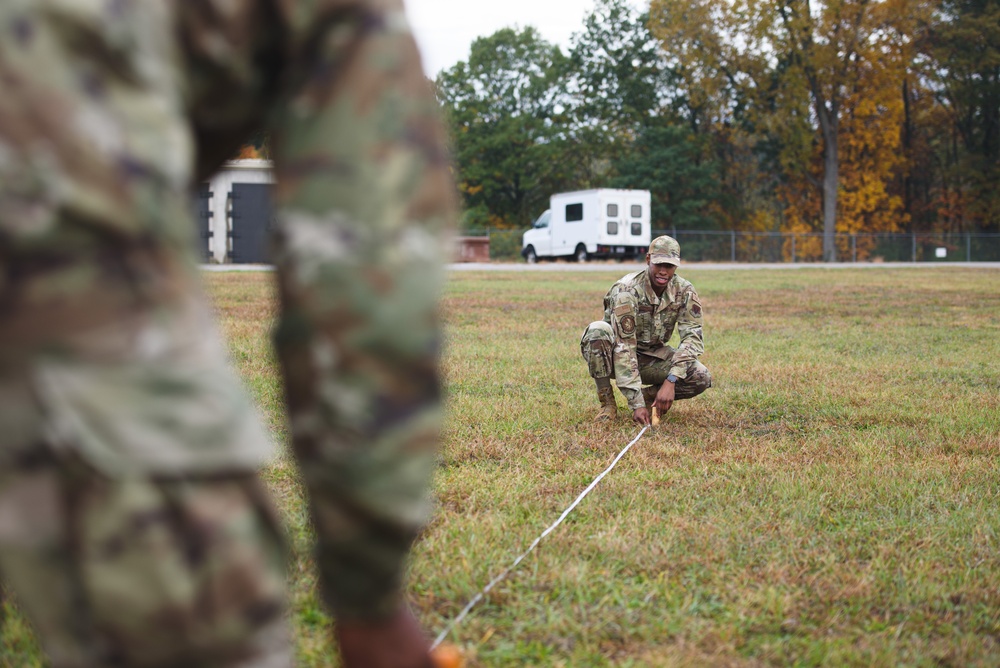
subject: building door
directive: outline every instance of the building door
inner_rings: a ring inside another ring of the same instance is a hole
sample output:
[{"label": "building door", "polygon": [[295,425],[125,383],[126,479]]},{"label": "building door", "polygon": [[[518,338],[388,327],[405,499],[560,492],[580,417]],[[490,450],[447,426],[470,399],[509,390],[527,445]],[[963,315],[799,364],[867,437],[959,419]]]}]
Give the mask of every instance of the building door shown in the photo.
[{"label": "building door", "polygon": [[265,263],[269,261],[269,243],[273,220],[271,205],[271,184],[254,184],[234,183],[231,190],[230,235],[232,243],[229,255],[231,262],[241,264]]},{"label": "building door", "polygon": [[211,220],[213,216],[210,205],[212,195],[210,184],[206,182],[199,185],[194,202],[194,214],[197,232],[197,254],[204,261],[210,261],[211,255],[209,240],[213,235],[211,228]]}]

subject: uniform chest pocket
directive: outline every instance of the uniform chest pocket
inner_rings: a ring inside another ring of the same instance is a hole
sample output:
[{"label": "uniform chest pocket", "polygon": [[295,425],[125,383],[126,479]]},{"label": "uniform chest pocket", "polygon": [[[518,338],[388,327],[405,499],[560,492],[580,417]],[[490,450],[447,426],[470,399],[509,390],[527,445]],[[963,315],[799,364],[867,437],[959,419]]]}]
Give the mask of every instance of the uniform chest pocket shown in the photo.
[{"label": "uniform chest pocket", "polygon": [[657,314],[654,326],[656,331],[656,335],[664,345],[669,340],[675,328],[682,305],[677,303],[671,303]]},{"label": "uniform chest pocket", "polygon": [[654,323],[654,306],[650,305],[640,305],[637,309],[637,316],[636,335],[638,341],[647,343],[651,341],[655,332]]}]

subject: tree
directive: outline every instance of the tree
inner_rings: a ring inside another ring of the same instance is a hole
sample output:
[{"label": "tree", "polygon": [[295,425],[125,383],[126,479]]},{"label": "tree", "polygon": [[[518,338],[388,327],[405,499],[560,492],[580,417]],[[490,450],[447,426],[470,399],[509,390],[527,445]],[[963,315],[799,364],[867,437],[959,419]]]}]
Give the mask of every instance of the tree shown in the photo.
[{"label": "tree", "polygon": [[619,175],[611,185],[623,188],[648,189],[652,194],[653,227],[659,229],[675,228],[688,229],[711,228],[717,226],[717,208],[722,195],[719,187],[718,166],[714,161],[704,159],[703,153],[687,128],[666,124],[646,127],[636,143],[618,165]]},{"label": "tree", "polygon": [[594,10],[585,17],[583,31],[574,34],[569,58],[571,70],[569,84],[574,137],[590,154],[589,162],[597,167],[593,179],[612,176],[614,163],[626,153],[646,126],[661,113],[662,97],[669,78],[657,39],[648,30],[648,14],[640,14],[624,0],[598,0]]},{"label": "tree", "polygon": [[[905,228],[910,218],[897,184],[908,168],[903,142],[905,135],[905,102],[904,95],[913,29],[913,4],[907,0],[886,0],[867,7],[867,36],[858,58],[840,91],[837,142],[838,146],[837,231],[843,233],[876,232],[894,232]],[[808,232],[809,227],[804,221],[815,216],[808,197],[788,198],[789,228]],[[824,143],[816,143],[813,164],[824,164]],[[869,249],[866,241],[858,244],[855,250],[861,258]],[[790,187],[803,180],[790,175],[785,178]],[[846,251],[847,242],[845,238],[837,252]],[[826,204],[826,189],[818,205]]]},{"label": "tree", "polygon": [[458,173],[458,185],[474,223],[505,227],[522,226],[543,209],[548,197],[569,181],[574,164],[566,158],[565,77],[567,62],[560,49],[544,41],[533,27],[519,29],[506,28],[473,42],[468,62],[461,62],[437,76],[437,90],[450,122]]},{"label": "tree", "polygon": [[920,44],[921,53],[928,59],[923,73],[928,86],[933,93],[948,124],[944,127],[940,116],[931,131],[936,132],[935,143],[943,166],[937,199],[955,228],[1000,231],[1000,127],[1000,0],[943,0],[936,15],[927,23]]},{"label": "tree", "polygon": [[[831,0],[814,3],[809,0],[737,0],[723,4],[706,0],[653,0],[651,7],[652,29],[677,61],[691,104],[705,121],[718,123],[734,118],[778,142],[779,160],[786,177],[817,181],[822,211],[823,259],[833,262],[838,254],[833,239],[838,226],[838,202],[841,186],[841,164],[842,118],[855,112],[851,105],[865,98],[864,81],[876,78],[873,73],[897,60],[890,51],[891,43],[884,38],[888,30],[886,13],[877,10],[879,3],[869,0]],[[810,169],[814,157],[821,161],[817,170]],[[795,187],[783,189],[785,193],[795,192]]]}]

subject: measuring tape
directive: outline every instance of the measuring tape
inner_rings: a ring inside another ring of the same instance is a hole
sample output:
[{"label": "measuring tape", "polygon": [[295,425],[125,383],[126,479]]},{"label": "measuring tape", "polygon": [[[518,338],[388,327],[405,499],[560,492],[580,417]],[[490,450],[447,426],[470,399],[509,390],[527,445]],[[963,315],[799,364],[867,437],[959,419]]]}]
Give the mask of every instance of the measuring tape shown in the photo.
[{"label": "measuring tape", "polygon": [[432,650],[438,647],[452,630],[468,615],[471,610],[494,586],[505,578],[527,555],[531,553],[540,542],[560,524],[569,514],[612,469],[627,452],[643,435],[651,427],[647,424],[631,442],[626,445],[607,468],[593,480],[590,484],[559,517],[556,521],[537,537],[525,551],[515,559],[513,563],[487,584],[444,629],[437,637],[431,647]]}]

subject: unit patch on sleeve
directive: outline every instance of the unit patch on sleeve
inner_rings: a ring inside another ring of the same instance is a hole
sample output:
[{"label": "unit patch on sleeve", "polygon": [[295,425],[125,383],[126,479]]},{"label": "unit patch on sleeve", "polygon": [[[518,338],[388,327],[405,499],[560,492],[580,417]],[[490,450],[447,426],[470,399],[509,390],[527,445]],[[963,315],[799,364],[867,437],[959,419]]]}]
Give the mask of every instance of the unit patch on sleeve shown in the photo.
[{"label": "unit patch on sleeve", "polygon": [[634,315],[629,314],[622,317],[620,323],[621,332],[623,336],[630,337],[635,334],[636,326]]}]

